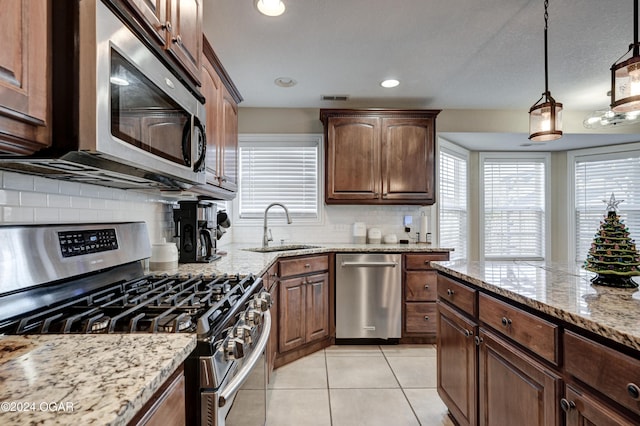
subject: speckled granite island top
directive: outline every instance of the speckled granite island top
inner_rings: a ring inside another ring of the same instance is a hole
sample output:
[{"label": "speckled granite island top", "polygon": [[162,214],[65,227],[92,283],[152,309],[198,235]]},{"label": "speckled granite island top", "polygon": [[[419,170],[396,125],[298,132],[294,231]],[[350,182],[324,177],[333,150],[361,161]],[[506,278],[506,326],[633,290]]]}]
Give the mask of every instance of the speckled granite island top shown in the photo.
[{"label": "speckled granite island top", "polygon": [[453,261],[449,262],[432,262],[434,268],[469,283],[525,305],[569,323],[640,351],[640,291],[636,289],[618,289],[592,285],[590,281],[594,274],[583,269],[578,265],[568,264],[520,261],[506,262],[484,262]]},{"label": "speckled granite island top", "polygon": [[[452,248],[442,248],[426,244],[359,244],[337,243],[326,243],[318,244],[310,243],[314,248],[263,253],[255,252],[248,250],[259,247],[255,244],[243,244],[235,243],[219,248],[226,254],[216,261],[206,264],[201,263],[183,264],[179,266],[178,272],[186,274],[191,273],[197,274],[202,273],[206,275],[221,274],[227,273],[232,275],[252,273],[257,276],[261,276],[274,261],[280,258],[303,255],[323,254],[332,252],[371,253],[403,253],[410,252],[423,253],[452,251]],[[154,271],[158,272],[176,272],[174,271]],[[271,247],[277,247],[277,244],[271,244]]]},{"label": "speckled granite island top", "polygon": [[134,416],[195,348],[195,336],[184,334],[128,335],[68,335],[0,336],[0,425],[124,425]]}]

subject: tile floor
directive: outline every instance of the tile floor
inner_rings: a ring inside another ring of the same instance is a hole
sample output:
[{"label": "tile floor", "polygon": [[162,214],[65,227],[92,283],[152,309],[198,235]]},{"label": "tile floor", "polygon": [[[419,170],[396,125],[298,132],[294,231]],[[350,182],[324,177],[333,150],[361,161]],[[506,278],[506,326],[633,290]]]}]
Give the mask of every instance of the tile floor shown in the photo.
[{"label": "tile floor", "polygon": [[270,385],[267,419],[267,426],[329,425],[338,426],[413,425],[436,426],[453,426],[453,422],[447,417],[447,410],[436,392],[436,351],[434,345],[392,345],[388,346],[332,346],[275,370]]}]

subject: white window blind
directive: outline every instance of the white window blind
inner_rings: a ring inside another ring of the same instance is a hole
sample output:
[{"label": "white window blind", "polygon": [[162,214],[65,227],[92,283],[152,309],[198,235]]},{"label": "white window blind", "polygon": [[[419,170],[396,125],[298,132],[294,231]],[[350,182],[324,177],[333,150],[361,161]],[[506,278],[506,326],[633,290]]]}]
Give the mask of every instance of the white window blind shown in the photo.
[{"label": "white window blind", "polygon": [[[292,218],[318,218],[319,202],[319,170],[318,166],[319,154],[319,138],[301,138],[293,141],[241,141],[239,149],[240,154],[239,187],[239,215],[241,219],[262,218],[266,207],[273,202],[285,203]],[[284,215],[283,209],[273,209],[269,215]]]},{"label": "white window blind", "polygon": [[467,258],[467,160],[466,156],[441,148],[439,159],[439,243],[440,247],[450,247],[455,249],[450,256],[451,260]]},{"label": "white window blind", "polygon": [[577,157],[575,161],[575,211],[576,261],[584,261],[595,234],[599,228],[600,222],[606,214],[606,205],[603,200],[608,201],[613,192],[617,200],[625,200],[618,207],[618,211],[621,218],[629,228],[631,238],[639,242],[640,234],[640,151],[618,154],[618,158],[605,158],[601,156]]},{"label": "white window blind", "polygon": [[545,259],[545,159],[517,159],[485,158],[483,165],[484,203],[484,258],[489,259]]}]

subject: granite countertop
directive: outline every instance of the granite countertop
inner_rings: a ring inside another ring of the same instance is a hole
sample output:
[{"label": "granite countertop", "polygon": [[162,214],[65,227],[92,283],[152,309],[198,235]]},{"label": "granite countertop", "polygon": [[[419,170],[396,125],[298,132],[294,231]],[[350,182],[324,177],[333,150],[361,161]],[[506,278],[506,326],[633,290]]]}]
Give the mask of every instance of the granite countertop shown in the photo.
[{"label": "granite countertop", "polygon": [[585,270],[576,264],[521,261],[502,262],[492,261],[452,261],[431,263],[434,268],[484,289],[523,304],[574,325],[640,351],[640,291],[636,289],[621,289],[592,285],[590,280],[595,274]]},{"label": "granite countertop", "polygon": [[49,425],[88,424],[124,425],[134,416],[195,348],[195,335],[183,334],[121,334],[117,335],[50,335],[0,336],[0,425],[44,424]]},{"label": "granite countertop", "polygon": [[[311,244],[314,248],[263,253],[250,251],[247,249],[260,248],[256,245],[233,243],[220,248],[225,254],[219,259],[210,263],[200,263],[180,264],[177,272],[181,274],[194,274],[217,275],[221,274],[240,275],[251,273],[257,276],[261,275],[279,258],[303,255],[321,254],[332,252],[373,253],[392,253],[415,252],[421,253],[451,251],[451,248],[442,248],[427,244],[363,244],[333,243]],[[177,271],[151,271],[158,273],[174,273]],[[277,244],[271,244],[270,247],[277,247]]]}]

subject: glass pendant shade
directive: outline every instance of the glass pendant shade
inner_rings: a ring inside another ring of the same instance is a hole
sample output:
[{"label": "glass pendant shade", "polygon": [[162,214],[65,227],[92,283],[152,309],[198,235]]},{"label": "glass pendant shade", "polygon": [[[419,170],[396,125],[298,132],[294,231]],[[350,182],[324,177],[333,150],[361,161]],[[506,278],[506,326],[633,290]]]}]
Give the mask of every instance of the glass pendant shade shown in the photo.
[{"label": "glass pendant shade", "polygon": [[562,137],[562,104],[555,102],[551,97],[551,100],[547,99],[546,102],[537,104],[532,107],[529,112],[530,116],[530,134],[529,139],[536,142],[543,142],[556,140]]},{"label": "glass pendant shade", "polygon": [[256,4],[259,11],[264,15],[273,17],[278,16],[283,14],[285,10],[285,4],[280,0],[258,0]]},{"label": "glass pendant shade", "polygon": [[634,56],[625,61],[615,64],[611,67],[612,75],[611,108],[614,112],[623,112],[640,111],[640,56]]}]

